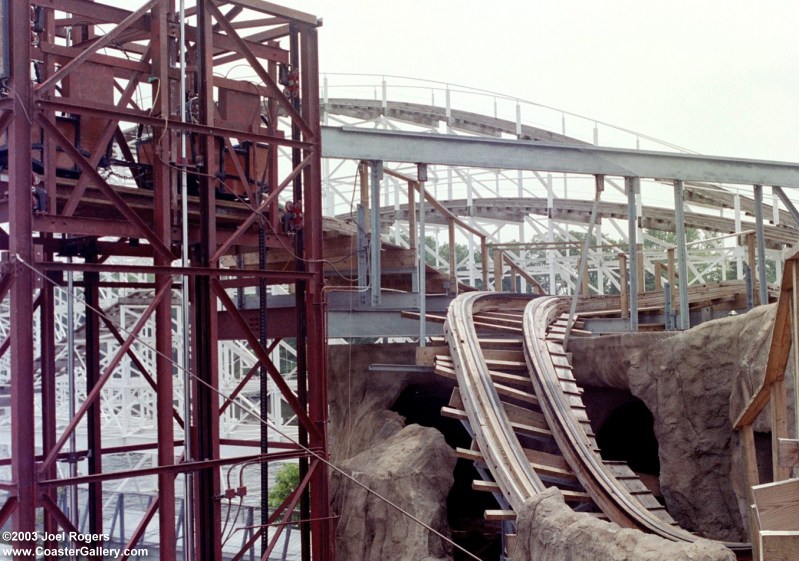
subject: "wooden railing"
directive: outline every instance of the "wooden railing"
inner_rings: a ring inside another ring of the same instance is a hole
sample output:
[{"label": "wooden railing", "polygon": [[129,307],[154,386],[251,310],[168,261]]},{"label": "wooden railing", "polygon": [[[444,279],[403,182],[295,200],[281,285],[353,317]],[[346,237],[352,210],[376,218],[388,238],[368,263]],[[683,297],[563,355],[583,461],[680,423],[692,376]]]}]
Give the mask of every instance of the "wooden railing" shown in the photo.
[{"label": "wooden railing", "polygon": [[[394,170],[384,168],[384,173],[407,183],[407,189],[409,216],[409,249],[417,250],[418,244],[416,209],[417,211],[416,194],[424,191],[424,199],[429,204],[446,219],[448,228],[449,255],[448,255],[450,294],[456,295],[458,286],[457,271],[456,242],[456,228],[475,235],[480,241],[483,288],[488,287],[488,276],[489,264],[487,244],[487,234],[465,222],[451,212],[443,205],[427,190],[422,188],[422,184],[418,179]],[[425,243],[423,238],[420,243]]]},{"label": "wooden railing", "polygon": [[[766,367],[763,380],[734,424],[735,429],[740,430],[744,456],[744,465],[748,504],[751,505],[750,518],[755,559],[766,559],[775,552],[784,552],[786,547],[792,548],[786,558],[799,558],[799,481],[791,478],[791,468],[795,468],[799,460],[796,450],[799,446],[799,441],[788,438],[788,414],[785,378],[787,363],[792,357],[794,376],[799,370],[799,294],[797,290],[799,273],[799,252],[786,260],[774,322]],[[770,412],[772,451],[772,484],[760,485],[760,475],[758,470],[753,423],[769,404]],[[775,536],[775,530],[782,533]]]},{"label": "wooden railing", "polygon": [[[664,282],[668,282],[671,294],[672,312],[678,313],[680,304],[679,299],[679,277],[675,257],[675,247],[666,247],[664,260],[651,260],[652,265],[651,269],[646,267],[642,244],[638,244],[637,251],[637,275],[639,291],[639,295],[646,294],[646,272],[654,275],[654,291],[661,294],[664,289]],[[743,238],[746,251],[746,258],[745,262],[751,271],[755,270],[756,255],[755,248],[755,230],[747,230],[734,234],[727,234],[686,244],[687,247],[733,237]],[[630,310],[628,267],[629,254],[625,252],[619,252],[620,305],[622,318],[629,318]],[[752,304],[756,306],[766,302],[760,302],[756,275],[752,274],[751,296]],[[712,252],[714,247],[707,250]]]},{"label": "wooden railing", "polygon": [[545,290],[536,279],[515,262],[506,251],[498,247],[494,246],[492,249],[493,256],[494,276],[494,291],[499,292],[503,292],[504,268],[507,264],[509,268],[510,278],[510,292],[518,292],[517,287],[517,276],[522,278],[531,285],[533,294],[546,294]]}]

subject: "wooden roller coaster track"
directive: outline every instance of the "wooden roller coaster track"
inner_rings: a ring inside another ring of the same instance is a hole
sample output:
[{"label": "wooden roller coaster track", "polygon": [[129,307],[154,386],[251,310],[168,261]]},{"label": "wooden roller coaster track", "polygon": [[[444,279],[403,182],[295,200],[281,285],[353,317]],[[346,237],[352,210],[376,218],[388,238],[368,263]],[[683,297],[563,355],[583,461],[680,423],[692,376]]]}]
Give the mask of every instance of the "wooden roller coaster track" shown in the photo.
[{"label": "wooden roller coaster track", "polygon": [[[560,489],[567,504],[575,510],[614,522],[623,528],[634,528],[676,542],[695,542],[699,537],[681,528],[640,477],[624,462],[603,460],[582,397],[583,390],[573,376],[569,356],[563,348],[568,302],[561,298],[478,292],[463,294],[451,303],[445,326],[449,355],[436,356],[436,369],[439,374],[456,378],[458,383],[448,407],[442,409],[443,414],[463,421],[474,438],[471,449],[458,449],[458,456],[474,461],[485,481],[475,481],[473,488],[492,492],[499,502],[500,510],[485,511],[488,519],[513,521],[527,499],[553,486]],[[746,543],[722,542],[740,558],[751,558],[751,547]],[[586,335],[578,319],[571,336]],[[507,529],[508,543],[516,536]]]}]

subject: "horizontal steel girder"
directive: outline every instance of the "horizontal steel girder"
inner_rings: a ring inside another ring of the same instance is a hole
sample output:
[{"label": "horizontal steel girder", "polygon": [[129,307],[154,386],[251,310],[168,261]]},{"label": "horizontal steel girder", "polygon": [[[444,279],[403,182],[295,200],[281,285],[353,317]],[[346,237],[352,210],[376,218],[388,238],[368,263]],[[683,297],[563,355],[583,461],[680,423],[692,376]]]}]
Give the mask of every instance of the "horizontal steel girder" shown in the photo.
[{"label": "horizontal steel girder", "polygon": [[738,159],[675,153],[642,151],[588,146],[557,145],[523,140],[482,138],[325,126],[322,130],[323,157],[332,158],[418,163],[500,169],[528,170],[629,177],[755,185],[776,185],[784,187],[799,187],[799,164],[793,163]]}]

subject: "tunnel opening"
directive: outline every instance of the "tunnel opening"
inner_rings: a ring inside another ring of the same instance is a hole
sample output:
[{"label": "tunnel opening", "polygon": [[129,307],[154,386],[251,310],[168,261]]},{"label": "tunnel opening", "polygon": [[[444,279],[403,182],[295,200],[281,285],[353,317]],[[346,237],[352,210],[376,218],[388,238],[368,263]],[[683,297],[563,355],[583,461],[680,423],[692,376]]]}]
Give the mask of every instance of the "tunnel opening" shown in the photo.
[{"label": "tunnel opening", "polygon": [[634,396],[628,391],[603,388],[586,388],[586,403],[603,460],[620,461],[626,462],[634,472],[656,477],[660,475],[660,458],[658,454],[658,442],[655,436],[655,419],[643,401]]},{"label": "tunnel opening", "polygon": [[[473,491],[472,482],[480,477],[472,461],[458,458],[454,472],[454,482],[447,499],[448,522],[451,529],[453,541],[482,559],[499,559],[501,554],[500,523],[484,520],[484,510],[499,508],[496,501],[490,493]],[[407,386],[398,397],[391,409],[404,417],[407,424],[417,424],[435,428],[443,434],[447,443],[453,448],[460,447],[468,449],[471,445],[471,437],[461,422],[441,415],[441,407],[448,405],[453,383],[419,384],[414,383]],[[469,559],[462,551],[454,550],[452,559],[459,561]]]},{"label": "tunnel opening", "polygon": [[659,448],[654,429],[654,417],[644,403],[626,390],[592,386],[584,386],[583,400],[595,434],[601,455],[604,460],[626,462],[632,470],[641,476],[643,481],[657,497],[661,495],[657,478],[660,474]]},{"label": "tunnel opening", "polygon": [[623,404],[613,410],[597,432],[597,442],[600,448],[602,457],[606,460],[625,461],[634,472],[658,476],[660,472],[660,463],[658,453],[658,443],[654,433],[654,418],[652,414],[640,399],[633,398],[633,400]]}]

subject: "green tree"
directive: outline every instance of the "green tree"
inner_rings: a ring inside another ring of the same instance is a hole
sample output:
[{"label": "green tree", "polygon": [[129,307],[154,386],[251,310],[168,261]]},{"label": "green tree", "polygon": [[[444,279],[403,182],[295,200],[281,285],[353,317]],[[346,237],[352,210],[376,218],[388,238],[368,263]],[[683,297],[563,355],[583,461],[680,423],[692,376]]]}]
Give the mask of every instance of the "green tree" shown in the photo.
[{"label": "green tree", "polygon": [[295,463],[285,463],[276,472],[274,487],[269,491],[268,500],[268,505],[273,508],[279,507],[283,502],[296,488],[299,484],[299,466]]}]

